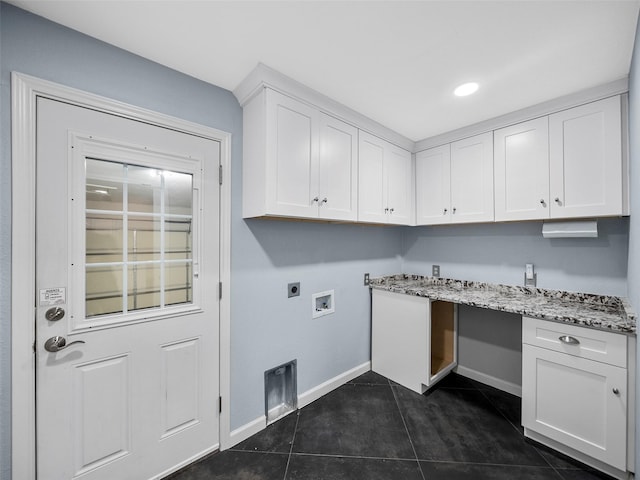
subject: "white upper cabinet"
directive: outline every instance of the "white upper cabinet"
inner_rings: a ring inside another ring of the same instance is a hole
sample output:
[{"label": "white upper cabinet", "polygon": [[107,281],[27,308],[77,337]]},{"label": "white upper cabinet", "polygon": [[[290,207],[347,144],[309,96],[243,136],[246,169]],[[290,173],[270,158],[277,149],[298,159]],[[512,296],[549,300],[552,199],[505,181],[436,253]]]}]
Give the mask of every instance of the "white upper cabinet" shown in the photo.
[{"label": "white upper cabinet", "polygon": [[319,205],[318,216],[325,219],[346,220],[355,221],[357,217],[358,134],[358,129],[321,112],[320,117],[320,157],[319,180]]},{"label": "white upper cabinet", "polygon": [[493,138],[491,133],[486,133],[421,152],[416,155],[416,216],[418,225],[482,222],[493,221],[494,217],[493,204]]},{"label": "white upper cabinet", "polygon": [[401,224],[408,225],[412,223],[412,164],[410,152],[400,148],[384,140],[360,130],[359,137],[359,148],[358,217],[359,222]]},{"label": "white upper cabinet", "polygon": [[459,223],[494,221],[493,188],[493,134],[489,132],[458,141],[451,144],[451,206],[452,222]]},{"label": "white upper cabinet", "polygon": [[496,221],[525,220],[545,218],[549,217],[549,160],[548,117],[540,118],[494,131],[495,219]]},{"label": "white upper cabinet", "polygon": [[423,225],[447,223],[451,223],[451,192],[450,183],[451,179],[450,158],[450,144],[441,146],[416,153],[416,225]]},{"label": "white upper cabinet", "polygon": [[552,219],[587,217],[596,217],[626,214],[623,183],[626,179],[622,153],[621,107],[619,95],[494,131],[495,149],[494,163],[495,173],[495,216],[497,221],[509,220]]},{"label": "white upper cabinet", "polygon": [[618,215],[623,215],[623,176],[621,121],[621,101],[619,95],[554,114],[549,117],[550,165],[550,212],[552,218]]},{"label": "white upper cabinet", "polygon": [[243,210],[243,217],[274,216],[338,220],[357,220],[357,129],[323,113],[316,108],[266,88],[244,107]]}]

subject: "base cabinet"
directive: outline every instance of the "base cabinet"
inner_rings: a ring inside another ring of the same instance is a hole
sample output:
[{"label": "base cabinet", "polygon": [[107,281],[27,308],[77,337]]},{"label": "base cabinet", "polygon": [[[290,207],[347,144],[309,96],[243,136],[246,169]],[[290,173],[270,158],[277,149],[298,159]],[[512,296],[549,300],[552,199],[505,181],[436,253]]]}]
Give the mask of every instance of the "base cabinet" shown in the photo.
[{"label": "base cabinet", "polygon": [[451,371],[457,364],[457,305],[447,302],[435,301],[425,298],[373,289],[372,294],[372,370],[416,392],[421,394]]},{"label": "base cabinet", "polygon": [[618,471],[607,472],[623,478],[627,467],[628,415],[628,403],[627,336],[524,317],[523,324],[522,424],[525,428],[525,434],[532,432],[570,449],[611,467]]}]

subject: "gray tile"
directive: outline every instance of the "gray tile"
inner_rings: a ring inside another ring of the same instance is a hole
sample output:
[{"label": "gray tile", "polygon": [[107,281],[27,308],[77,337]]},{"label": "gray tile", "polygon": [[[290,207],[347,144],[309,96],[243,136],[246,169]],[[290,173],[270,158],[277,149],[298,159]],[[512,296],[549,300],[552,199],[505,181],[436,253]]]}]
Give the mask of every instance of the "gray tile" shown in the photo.
[{"label": "gray tile", "polygon": [[601,472],[589,469],[588,470],[580,469],[582,470],[572,469],[558,469],[558,472],[563,480],[615,480],[614,478],[605,474]]},{"label": "gray tile", "polygon": [[263,430],[232,448],[236,450],[270,452],[289,453],[290,451],[299,412],[292,412],[292,413],[268,426]]},{"label": "gray tile", "polygon": [[207,457],[191,465],[185,469],[167,478],[166,480],[273,480],[283,480],[289,455],[236,451],[227,450]]},{"label": "gray tile", "polygon": [[387,458],[415,458],[408,436],[394,398],[391,387],[379,385],[362,385],[346,384],[307,406],[301,410],[292,452],[352,456],[361,456]]},{"label": "gray tile", "polygon": [[546,466],[548,465],[533,445],[526,443],[523,437],[499,411],[495,408],[479,390],[450,388],[438,388],[422,396],[402,387],[394,387],[409,433],[419,459],[440,461],[486,463],[513,465]]},{"label": "gray tile", "polygon": [[561,480],[561,478],[553,468],[549,467],[516,466],[498,465],[486,465],[457,463],[435,462],[426,462],[422,461],[420,463],[425,479],[432,480],[511,480],[515,479],[522,480]]},{"label": "gray tile", "polygon": [[292,455],[287,475],[287,480],[395,480],[423,480],[418,464],[415,460],[370,459],[341,457],[323,457],[303,455]]},{"label": "gray tile", "polygon": [[369,384],[382,385],[389,386],[389,380],[385,377],[373,371],[368,371],[347,383],[354,384]]}]

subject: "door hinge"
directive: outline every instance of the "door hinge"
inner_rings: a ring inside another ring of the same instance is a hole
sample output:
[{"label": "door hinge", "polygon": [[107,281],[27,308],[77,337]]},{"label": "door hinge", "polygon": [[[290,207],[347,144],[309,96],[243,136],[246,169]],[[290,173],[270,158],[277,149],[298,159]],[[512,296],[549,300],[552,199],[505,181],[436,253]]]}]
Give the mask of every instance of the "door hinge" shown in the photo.
[{"label": "door hinge", "polygon": [[219,185],[222,185],[223,183],[223,166],[221,165],[219,165]]},{"label": "door hinge", "polygon": [[223,412],[222,411],[222,398],[223,397],[219,396],[219,413]]},{"label": "door hinge", "polygon": [[223,299],[222,298],[222,282],[219,282],[219,300]]}]

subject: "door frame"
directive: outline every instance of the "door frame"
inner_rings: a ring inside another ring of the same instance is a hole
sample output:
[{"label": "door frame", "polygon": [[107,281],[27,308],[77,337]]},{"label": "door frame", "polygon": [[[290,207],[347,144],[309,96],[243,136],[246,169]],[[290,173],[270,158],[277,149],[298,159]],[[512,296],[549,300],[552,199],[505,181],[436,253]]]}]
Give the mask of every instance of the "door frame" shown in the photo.
[{"label": "door frame", "polygon": [[11,409],[12,477],[27,480],[36,480],[36,438],[35,301],[37,294],[35,286],[36,196],[36,102],[39,96],[158,126],[220,142],[220,159],[223,175],[220,190],[220,280],[224,286],[219,305],[219,338],[221,411],[219,421],[219,444],[221,450],[230,447],[230,306],[231,200],[231,134],[226,132],[41,79],[16,72],[11,73],[12,103],[12,177],[11,316],[12,404]]}]

